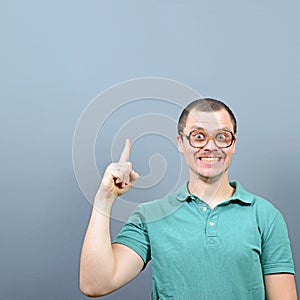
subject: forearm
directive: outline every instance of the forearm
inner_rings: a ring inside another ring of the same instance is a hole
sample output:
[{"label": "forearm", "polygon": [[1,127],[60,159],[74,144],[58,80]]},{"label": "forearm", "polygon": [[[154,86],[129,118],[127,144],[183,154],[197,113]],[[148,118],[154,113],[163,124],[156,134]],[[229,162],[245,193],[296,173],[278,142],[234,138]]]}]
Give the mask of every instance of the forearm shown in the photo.
[{"label": "forearm", "polygon": [[96,198],[88,227],[82,249],[80,265],[80,287],[83,293],[89,296],[95,296],[107,293],[111,287],[115,266],[115,262],[114,255],[112,250],[110,232],[110,214],[113,201],[104,201]]}]

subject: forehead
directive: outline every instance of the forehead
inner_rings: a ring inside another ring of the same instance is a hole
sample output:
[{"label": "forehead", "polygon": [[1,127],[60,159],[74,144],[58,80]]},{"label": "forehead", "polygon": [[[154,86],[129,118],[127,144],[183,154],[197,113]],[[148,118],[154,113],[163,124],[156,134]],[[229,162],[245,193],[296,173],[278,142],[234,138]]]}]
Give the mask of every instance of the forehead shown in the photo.
[{"label": "forehead", "polygon": [[205,128],[203,129],[209,130],[228,129],[233,131],[233,124],[229,114],[225,109],[224,109],[217,111],[205,112],[196,110],[192,110],[188,116],[185,127],[189,130],[200,128]]}]

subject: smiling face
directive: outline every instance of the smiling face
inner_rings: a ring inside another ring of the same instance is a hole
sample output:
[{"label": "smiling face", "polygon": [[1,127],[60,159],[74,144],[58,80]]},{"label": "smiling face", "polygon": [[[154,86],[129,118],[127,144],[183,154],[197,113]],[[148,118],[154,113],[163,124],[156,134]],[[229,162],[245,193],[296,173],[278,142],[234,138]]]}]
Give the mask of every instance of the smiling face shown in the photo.
[{"label": "smiling face", "polygon": [[224,175],[228,177],[228,171],[231,161],[232,155],[235,151],[235,139],[229,148],[218,148],[211,138],[203,148],[195,148],[191,146],[188,140],[185,136],[189,136],[190,132],[196,129],[202,129],[206,131],[208,135],[212,135],[217,131],[221,129],[229,130],[233,132],[234,130],[231,118],[226,110],[222,109],[218,111],[203,112],[194,109],[190,113],[186,121],[185,127],[183,131],[183,136],[178,135],[177,138],[179,151],[183,153],[190,172],[190,177],[205,180],[216,180],[220,178]]}]

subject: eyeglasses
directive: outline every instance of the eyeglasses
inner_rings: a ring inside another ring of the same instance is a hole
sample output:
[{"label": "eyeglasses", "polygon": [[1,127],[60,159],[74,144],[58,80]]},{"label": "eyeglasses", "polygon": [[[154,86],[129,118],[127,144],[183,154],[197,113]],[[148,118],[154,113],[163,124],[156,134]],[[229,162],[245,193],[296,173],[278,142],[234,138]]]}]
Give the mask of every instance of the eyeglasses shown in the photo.
[{"label": "eyeglasses", "polygon": [[235,139],[235,137],[232,131],[228,130],[220,130],[216,131],[212,136],[208,135],[206,131],[201,129],[197,130],[194,130],[189,133],[189,135],[185,135],[182,131],[180,134],[185,137],[186,137],[192,147],[198,148],[202,148],[206,146],[208,144],[209,140],[213,140],[215,144],[218,148],[226,148],[230,147]]}]

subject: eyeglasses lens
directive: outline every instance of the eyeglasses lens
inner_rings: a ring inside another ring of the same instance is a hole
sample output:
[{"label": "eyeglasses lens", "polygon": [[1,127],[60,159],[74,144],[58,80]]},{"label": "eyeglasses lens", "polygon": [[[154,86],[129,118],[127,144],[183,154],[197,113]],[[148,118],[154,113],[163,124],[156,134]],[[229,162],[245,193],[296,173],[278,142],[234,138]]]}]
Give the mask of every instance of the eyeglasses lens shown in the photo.
[{"label": "eyeglasses lens", "polygon": [[197,130],[190,133],[190,142],[193,147],[204,147],[207,143],[209,139],[213,139],[216,146],[220,148],[223,148],[228,147],[232,144],[233,138],[233,137],[230,131],[222,130],[215,132],[213,136],[208,136],[208,134],[203,130]]}]

